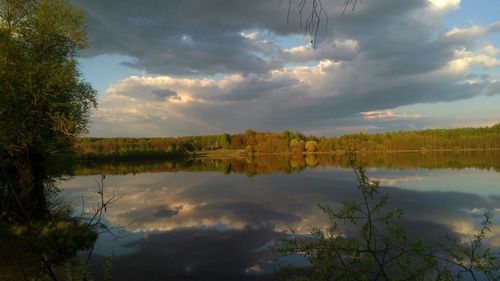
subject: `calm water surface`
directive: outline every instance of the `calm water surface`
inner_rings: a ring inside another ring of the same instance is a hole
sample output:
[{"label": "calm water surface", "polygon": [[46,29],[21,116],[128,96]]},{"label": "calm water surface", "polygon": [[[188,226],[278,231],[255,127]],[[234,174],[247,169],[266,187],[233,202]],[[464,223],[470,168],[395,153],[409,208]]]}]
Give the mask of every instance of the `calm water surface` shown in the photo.
[{"label": "calm water surface", "polygon": [[[326,225],[325,217],[316,206],[320,203],[338,207],[343,200],[360,200],[353,172],[344,165],[311,159],[300,161],[289,159],[276,161],[284,165],[257,164],[246,160],[239,164],[226,160],[207,160],[179,165],[171,163],[151,164],[126,168],[114,166],[80,167],[75,173],[80,175],[61,183],[63,196],[81,206],[82,195],[89,209],[89,202],[97,202],[96,171],[108,172],[105,183],[108,194],[114,193],[121,198],[108,209],[105,219],[109,225],[124,227],[116,233],[125,237],[115,240],[109,235],[102,235],[96,244],[92,265],[95,271],[99,273],[103,262],[113,256],[113,279],[121,280],[279,280],[281,268],[289,264],[306,264],[301,257],[283,257],[276,253],[276,249],[291,230],[305,234],[309,233],[312,227]],[[404,223],[410,232],[435,240],[447,233],[466,239],[480,227],[481,216],[485,210],[493,211],[497,217],[486,245],[495,248],[500,247],[500,174],[496,157],[486,163],[477,163],[468,159],[457,163],[456,154],[452,160],[433,162],[414,167],[392,161],[385,169],[383,161],[369,164],[368,177],[381,182],[381,192],[389,195],[391,207],[404,209]]]}]

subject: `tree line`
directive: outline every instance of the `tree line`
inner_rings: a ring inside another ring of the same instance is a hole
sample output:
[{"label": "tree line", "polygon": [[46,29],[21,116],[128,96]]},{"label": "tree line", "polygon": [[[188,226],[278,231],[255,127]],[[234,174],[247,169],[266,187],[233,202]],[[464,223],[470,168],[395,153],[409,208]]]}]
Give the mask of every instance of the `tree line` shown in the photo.
[{"label": "tree line", "polygon": [[180,156],[196,152],[212,152],[217,151],[247,154],[290,154],[344,152],[351,150],[373,152],[420,151],[438,151],[449,150],[462,151],[500,149],[500,123],[490,127],[449,129],[436,129],[417,131],[404,131],[373,134],[358,133],[334,137],[325,137],[307,136],[302,133],[285,131],[279,133],[259,132],[248,130],[244,133],[215,135],[160,138],[82,138],[77,146],[80,158],[111,157],[123,157]]}]

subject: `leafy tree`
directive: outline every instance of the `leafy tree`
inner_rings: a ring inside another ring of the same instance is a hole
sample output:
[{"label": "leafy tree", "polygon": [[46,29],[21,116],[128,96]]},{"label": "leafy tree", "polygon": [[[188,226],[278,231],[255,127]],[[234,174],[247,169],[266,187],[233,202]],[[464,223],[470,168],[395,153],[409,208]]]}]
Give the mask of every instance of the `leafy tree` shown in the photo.
[{"label": "leafy tree", "polygon": [[0,185],[3,213],[0,219],[15,220],[47,217],[48,211],[46,192],[52,178],[49,174],[48,168],[73,150],[76,139],[87,129],[91,109],[96,106],[96,91],[80,77],[76,57],[77,51],[87,45],[84,27],[84,18],[82,12],[63,0],[0,0],[0,165],[2,174]]},{"label": "leafy tree", "polygon": [[307,152],[316,152],[318,149],[318,145],[316,141],[312,140],[308,141],[307,141],[305,145],[305,148]]},{"label": "leafy tree", "polygon": [[297,139],[292,139],[290,142],[289,147],[290,145],[290,151],[293,153],[297,154],[301,154],[303,153],[305,148],[304,141]]}]

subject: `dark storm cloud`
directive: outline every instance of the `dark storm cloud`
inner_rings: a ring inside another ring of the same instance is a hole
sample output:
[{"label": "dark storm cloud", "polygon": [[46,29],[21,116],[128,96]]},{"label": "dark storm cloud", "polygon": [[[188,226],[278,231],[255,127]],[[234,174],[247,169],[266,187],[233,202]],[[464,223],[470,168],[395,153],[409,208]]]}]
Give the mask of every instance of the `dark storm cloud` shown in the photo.
[{"label": "dark storm cloud", "polygon": [[[125,64],[153,73],[164,74],[206,74],[240,72],[246,73],[251,72],[261,73],[268,70],[267,60],[254,52],[273,52],[272,48],[264,48],[240,34],[249,30],[264,30],[280,35],[301,34],[297,5],[292,5],[288,25],[287,21],[287,5],[277,1],[261,0],[257,1],[229,0],[203,1],[170,1],[160,2],[151,0],[138,2],[134,1],[89,1],[75,0],[75,3],[87,12],[89,23],[89,34],[92,48],[88,50],[87,55],[111,53],[127,54],[136,59]],[[426,1],[390,1],[384,0],[376,4],[368,3],[359,6],[355,16],[347,16],[340,20],[337,14],[343,4],[336,1],[328,4],[326,9],[331,13],[329,19],[331,23],[327,30],[323,25],[319,41],[327,41],[329,36],[338,31],[350,37],[354,34],[372,34],[382,26],[394,23],[396,13],[406,13],[409,9],[425,5]]]},{"label": "dark storm cloud", "polygon": [[153,73],[188,74],[206,74],[240,72],[246,73],[251,72],[259,73],[267,71],[267,62],[253,51],[259,51],[240,33],[245,30],[263,27],[277,17],[281,19],[281,24],[274,24],[277,31],[293,30],[291,26],[286,25],[286,14],[283,9],[277,9],[277,2],[269,1],[171,1],[84,1],[76,0],[76,4],[82,7],[88,15],[91,48],[86,55],[94,55],[106,53],[117,53],[131,55],[135,60],[125,64]]},{"label": "dark storm cloud", "polygon": [[220,95],[214,96],[214,100],[225,101],[237,101],[252,100],[263,97],[264,98],[268,98],[272,95],[290,91],[292,87],[296,85],[298,81],[294,79],[273,79],[262,77],[250,77],[250,78],[239,84],[228,92]]},{"label": "dark storm cloud", "polygon": [[[322,120],[330,118],[338,118],[351,115],[360,112],[368,111],[380,108],[391,108],[406,104],[422,102],[426,102],[449,101],[471,97],[478,95],[487,90],[490,85],[489,83],[471,84],[454,84],[453,81],[447,80],[448,84],[442,82],[444,81],[434,81],[428,80],[426,84],[422,81],[417,81],[397,83],[377,89],[376,84],[383,82],[377,79],[373,83],[373,89],[363,89],[358,86],[346,87],[343,95],[312,98],[308,103],[300,104],[292,108],[285,108],[280,112],[274,112],[292,122],[312,123],[318,120]],[[299,117],[293,112],[307,112]]]}]

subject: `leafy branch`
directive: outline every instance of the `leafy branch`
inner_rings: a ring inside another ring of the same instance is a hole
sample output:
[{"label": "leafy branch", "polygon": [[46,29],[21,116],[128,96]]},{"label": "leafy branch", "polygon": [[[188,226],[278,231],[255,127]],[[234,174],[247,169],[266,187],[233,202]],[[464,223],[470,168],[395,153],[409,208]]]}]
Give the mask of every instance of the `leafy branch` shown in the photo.
[{"label": "leafy branch", "polygon": [[461,280],[465,277],[477,281],[479,274],[489,280],[500,280],[500,272],[498,260],[499,254],[484,246],[485,237],[491,231],[492,213],[485,213],[481,229],[469,243],[462,243],[448,235],[449,247],[439,243],[437,247],[430,247],[424,243],[423,238],[410,239],[405,228],[399,223],[404,211],[400,209],[391,210],[387,208],[388,199],[387,195],[381,195],[379,183],[369,179],[364,168],[358,164],[356,154],[350,151],[349,164],[355,173],[361,195],[361,201],[343,201],[341,209],[335,210],[327,205],[318,205],[328,218],[328,226],[324,229],[315,227],[309,236],[297,236],[287,240],[282,252],[286,254],[299,254],[307,257],[313,269],[312,274],[297,276],[293,280],[437,280]]}]

